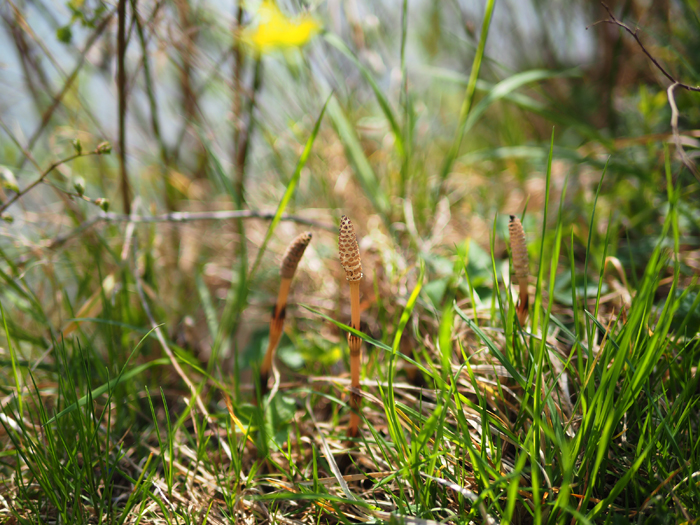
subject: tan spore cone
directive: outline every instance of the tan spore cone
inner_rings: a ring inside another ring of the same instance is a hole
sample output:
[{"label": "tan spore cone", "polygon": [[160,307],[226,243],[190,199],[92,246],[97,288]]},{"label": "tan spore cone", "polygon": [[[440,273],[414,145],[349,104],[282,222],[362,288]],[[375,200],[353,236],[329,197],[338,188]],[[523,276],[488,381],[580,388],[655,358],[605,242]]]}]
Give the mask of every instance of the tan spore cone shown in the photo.
[{"label": "tan spore cone", "polygon": [[346,273],[346,280],[352,282],[361,280],[363,276],[360,253],[354,228],[351,222],[347,216],[342,216],[340,225],[339,244],[339,255],[340,261]]},{"label": "tan spore cone", "polygon": [[524,326],[528,313],[529,299],[528,294],[529,260],[525,235],[521,221],[515,215],[510,215],[509,229],[509,233],[514,270],[519,289],[519,300],[516,309],[517,314],[520,325]]}]

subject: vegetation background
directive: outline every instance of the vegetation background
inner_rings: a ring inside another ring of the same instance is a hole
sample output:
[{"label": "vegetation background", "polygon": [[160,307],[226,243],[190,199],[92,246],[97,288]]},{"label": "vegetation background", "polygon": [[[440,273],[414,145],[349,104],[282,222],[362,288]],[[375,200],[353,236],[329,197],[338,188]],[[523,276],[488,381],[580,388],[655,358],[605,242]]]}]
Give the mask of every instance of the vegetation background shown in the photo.
[{"label": "vegetation background", "polygon": [[[696,522],[700,513],[699,340],[700,193],[700,4],[695,0],[589,2],[284,0],[246,3],[184,0],[4,0],[0,7],[0,176],[0,281],[0,521],[7,523],[669,523]],[[353,219],[362,255],[363,408],[360,439],[347,440],[349,292],[337,256],[337,229],[343,213]],[[305,229],[314,234],[295,277],[270,395],[263,399],[256,372],[267,344],[269,316],[277,294],[281,256],[289,242]],[[523,218],[530,257],[530,316],[521,327],[515,315],[517,286],[512,286],[507,222],[510,214]]]}]

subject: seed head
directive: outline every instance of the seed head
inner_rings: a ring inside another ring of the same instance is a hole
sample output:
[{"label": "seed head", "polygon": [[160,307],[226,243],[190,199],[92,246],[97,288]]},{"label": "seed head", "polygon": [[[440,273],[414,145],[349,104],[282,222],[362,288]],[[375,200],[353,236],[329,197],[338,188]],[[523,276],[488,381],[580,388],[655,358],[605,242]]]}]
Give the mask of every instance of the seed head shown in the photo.
[{"label": "seed head", "polygon": [[520,220],[511,214],[509,225],[509,232],[513,262],[514,271],[518,279],[527,279],[529,272],[529,262],[526,242],[524,230]]},{"label": "seed head", "polygon": [[346,273],[346,279],[351,282],[361,280],[363,276],[360,253],[353,225],[347,216],[342,216],[340,225],[339,246],[339,253],[340,261]]},{"label": "seed head", "polygon": [[292,279],[306,248],[310,242],[312,237],[312,232],[304,232],[295,238],[288,247],[283,258],[280,269],[280,276],[284,279]]}]

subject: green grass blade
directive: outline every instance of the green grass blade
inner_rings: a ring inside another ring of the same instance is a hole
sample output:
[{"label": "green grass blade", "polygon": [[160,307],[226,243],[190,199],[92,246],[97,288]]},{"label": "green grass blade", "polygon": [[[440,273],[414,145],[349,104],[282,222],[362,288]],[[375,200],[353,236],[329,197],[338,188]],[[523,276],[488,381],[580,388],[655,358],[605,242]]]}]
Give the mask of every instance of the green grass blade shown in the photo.
[{"label": "green grass blade", "polygon": [[9,329],[8,328],[4,308],[0,302],[0,312],[2,316],[2,319],[11,360],[13,374],[15,382],[16,394],[20,419],[23,419],[23,414],[22,387],[19,370],[17,365],[17,361],[13,344]]},{"label": "green grass blade", "polygon": [[391,106],[369,71],[357,58],[347,45],[338,37],[332,33],[325,33],[325,40],[330,44],[337,49],[353,62],[370,86],[390,126],[395,139],[395,143],[399,157],[405,156],[405,150],[402,133],[397,119]]},{"label": "green grass blade", "polygon": [[478,78],[483,58],[493,12],[495,5],[495,0],[488,0],[485,9],[478,46],[475,55],[460,114],[457,134],[447,155],[441,171],[440,180],[439,192],[442,192],[442,186],[447,177],[458,154],[462,142],[469,113],[473,103]]},{"label": "green grass blade", "polygon": [[85,405],[90,397],[94,398],[103,394],[118,385],[136,376],[142,372],[155,366],[167,365],[170,361],[166,358],[156,359],[144,364],[140,365],[125,373],[126,368],[131,358],[140,347],[141,343],[146,339],[145,335],[134,350],[116,378],[92,390],[89,395],[82,396],[77,402],[72,404],[47,421],[45,425],[51,424],[55,421]]},{"label": "green grass blade", "polygon": [[378,179],[367,158],[358,137],[347,116],[334,96],[328,105],[328,111],[335,128],[344,147],[349,160],[353,166],[361,187],[375,209],[381,216],[385,217],[389,209],[389,198],[382,189]]},{"label": "green grass blade", "polygon": [[318,134],[322,120],[330,101],[334,98],[332,93],[327,99],[316,121],[313,129],[298,160],[295,170],[288,184],[285,192],[278,205],[275,215],[268,228],[266,235],[257,255],[249,276],[247,281],[251,282],[261,262],[268,243],[281,219],[286,208],[293,195],[304,167],[310,155],[315,140]]},{"label": "green grass blade", "polygon": [[454,308],[457,314],[463,319],[482,341],[486,344],[490,351],[506,369],[511,376],[523,387],[526,385],[526,380],[513,366],[510,362],[502,353],[496,344],[459,308],[455,302],[454,304]]}]

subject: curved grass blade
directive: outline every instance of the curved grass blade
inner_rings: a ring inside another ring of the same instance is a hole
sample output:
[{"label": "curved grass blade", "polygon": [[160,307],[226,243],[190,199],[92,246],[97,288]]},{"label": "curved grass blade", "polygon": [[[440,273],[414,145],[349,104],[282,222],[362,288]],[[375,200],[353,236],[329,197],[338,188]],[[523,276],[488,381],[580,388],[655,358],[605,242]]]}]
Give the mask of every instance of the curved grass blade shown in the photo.
[{"label": "curved grass blade", "polygon": [[389,123],[393,133],[397,150],[399,156],[403,158],[405,151],[402,133],[397,119],[391,106],[367,68],[361,64],[350,48],[338,37],[332,33],[326,33],[325,38],[327,42],[337,49],[353,62],[370,86],[374,93],[378,103]]},{"label": "curved grass blade", "polygon": [[455,301],[454,308],[456,312],[488,347],[490,352],[498,359],[505,368],[518,383],[520,385],[524,387],[526,385],[526,381],[522,376],[513,366],[510,362],[502,353],[499,349],[473,321],[459,308]]},{"label": "curved grass blade", "polygon": [[128,380],[142,372],[154,366],[167,364],[171,361],[166,358],[157,359],[141,365],[125,373],[126,368],[133,357],[140,348],[144,342],[155,329],[154,328],[144,335],[132,352],[116,378],[91,391],[86,395],[80,398],[77,402],[72,404],[47,421],[45,426],[70,413],[85,405],[90,398],[95,398],[112,389],[121,383]]},{"label": "curved grass blade", "polygon": [[442,191],[443,184],[451,170],[460,148],[464,134],[465,128],[473,101],[476,89],[476,85],[483,57],[490,26],[492,16],[495,5],[495,0],[489,0],[486,5],[481,30],[480,38],[475,56],[466,90],[465,97],[460,113],[458,132],[448,153],[441,172],[440,181],[438,188],[438,196]]},{"label": "curved grass blade", "polygon": [[370,164],[355,131],[337,100],[333,98],[329,104],[328,111],[341,141],[346,151],[347,156],[353,167],[365,194],[379,214],[384,218],[389,207],[389,200],[386,194],[382,191],[379,181]]},{"label": "curved grass blade", "polygon": [[288,184],[285,192],[278,206],[276,213],[269,226],[264,240],[259,250],[247,281],[251,282],[259,266],[269,241],[281,219],[281,217],[295,190],[299,180],[301,172],[307,161],[310,155],[313,144],[320,128],[320,125],[326,110],[333,96],[332,92],[327,99],[314,126],[311,134],[298,161],[294,172]]}]

